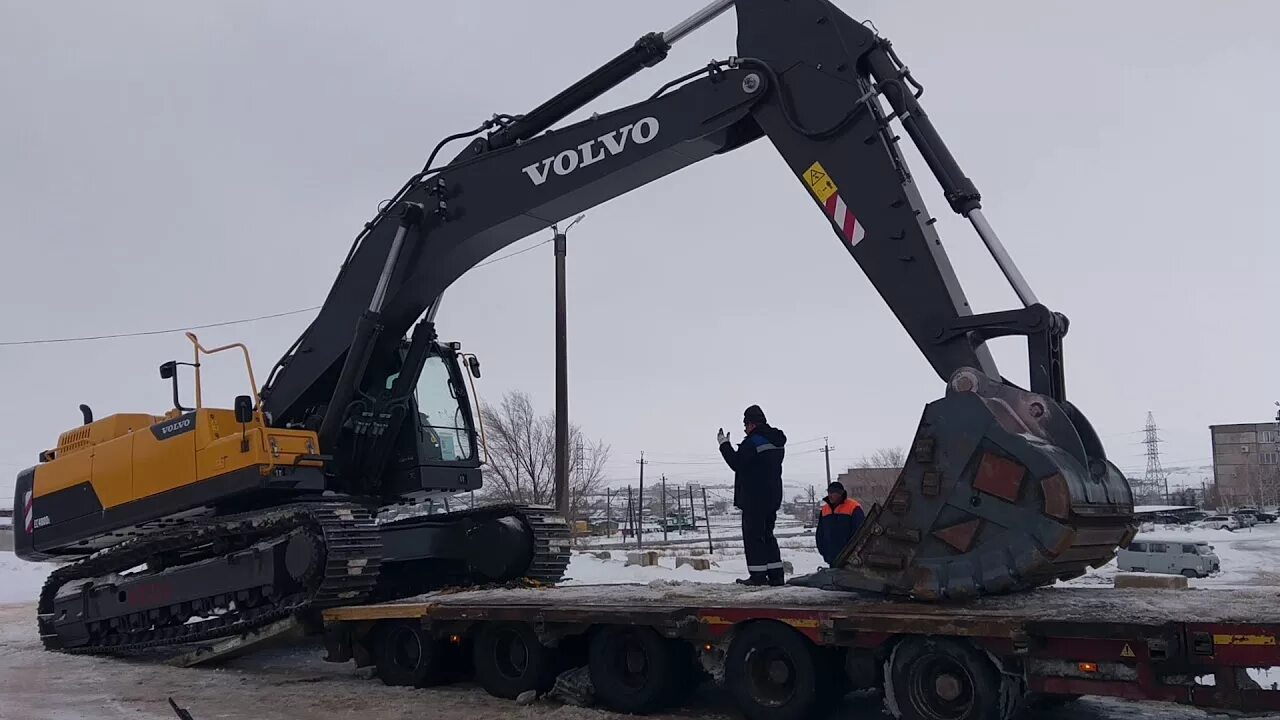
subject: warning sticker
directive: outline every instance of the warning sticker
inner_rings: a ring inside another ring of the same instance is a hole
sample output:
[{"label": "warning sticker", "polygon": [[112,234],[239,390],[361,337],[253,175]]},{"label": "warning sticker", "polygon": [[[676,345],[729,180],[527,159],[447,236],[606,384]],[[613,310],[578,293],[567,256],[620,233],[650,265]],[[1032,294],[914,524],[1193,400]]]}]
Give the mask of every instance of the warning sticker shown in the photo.
[{"label": "warning sticker", "polygon": [[831,196],[837,192],[837,186],[820,163],[815,161],[804,173],[804,179],[820,202],[825,204]]},{"label": "warning sticker", "polygon": [[1277,644],[1276,636],[1267,635],[1237,635],[1215,634],[1213,640],[1215,645],[1236,645],[1259,646],[1273,646]]},{"label": "warning sticker", "polygon": [[1121,656],[1127,658],[1132,658],[1136,657],[1135,654],[1128,643],[1125,643],[1121,652]]}]

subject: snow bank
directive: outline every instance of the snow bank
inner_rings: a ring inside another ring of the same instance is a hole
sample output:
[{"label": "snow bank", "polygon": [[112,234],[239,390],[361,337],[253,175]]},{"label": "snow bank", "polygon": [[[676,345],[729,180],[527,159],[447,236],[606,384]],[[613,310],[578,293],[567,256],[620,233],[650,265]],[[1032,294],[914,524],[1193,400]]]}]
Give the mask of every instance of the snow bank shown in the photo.
[{"label": "snow bank", "polygon": [[4,551],[0,553],[0,603],[34,603],[47,576],[57,566],[49,563],[34,563],[21,560],[12,552]]}]

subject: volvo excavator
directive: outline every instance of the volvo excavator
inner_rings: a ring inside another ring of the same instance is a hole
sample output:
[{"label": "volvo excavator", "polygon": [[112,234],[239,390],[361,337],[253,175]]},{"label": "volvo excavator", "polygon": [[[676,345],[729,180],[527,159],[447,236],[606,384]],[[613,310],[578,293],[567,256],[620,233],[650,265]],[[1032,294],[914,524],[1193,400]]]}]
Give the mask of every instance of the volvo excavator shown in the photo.
[{"label": "volvo excavator", "polygon": [[[553,584],[562,577],[569,556],[565,520],[547,508],[516,506],[400,516],[395,510],[480,487],[480,453],[467,376],[480,374],[478,360],[437,337],[435,315],[448,285],[495,252],[565,218],[694,164],[764,139],[782,156],[800,192],[829,220],[833,237],[862,269],[942,380],[946,395],[925,407],[906,465],[885,503],[875,508],[823,582],[834,587],[938,601],[1025,590],[1107,563],[1135,532],[1131,491],[1082,412],[1066,396],[1062,353],[1068,319],[1040,303],[984,217],[979,191],[956,162],[920,103],[923,90],[886,38],[825,0],[718,0],[664,33],[652,33],[538,107],[521,115],[496,114],[478,128],[446,137],[354,240],[320,312],[258,387],[242,345],[205,349],[195,337],[192,363],[165,362],[160,375],[173,383],[173,408],[162,414],[116,414],[96,420],[83,405],[84,419],[16,479],[16,548],[22,558],[71,560],[53,572],[38,598],[38,628],[47,648],[94,653],[187,642],[242,632],[296,612],[416,593],[441,585],[531,579]],[[900,147],[902,132],[917,147],[952,210],[970,221],[1019,297],[1021,306],[995,313],[971,310]],[[643,101],[563,126],[560,122],[621,82],[663,61],[674,43],[736,5],[737,54],[671,78]],[[245,355],[249,389],[230,409],[207,408],[201,395],[200,364],[208,353],[238,351]],[[1026,338],[1030,368],[1028,388],[1002,376],[985,342],[1006,335]],[[183,405],[179,373],[194,373],[194,404]],[[446,143],[470,140],[450,162],[435,162]]]}]

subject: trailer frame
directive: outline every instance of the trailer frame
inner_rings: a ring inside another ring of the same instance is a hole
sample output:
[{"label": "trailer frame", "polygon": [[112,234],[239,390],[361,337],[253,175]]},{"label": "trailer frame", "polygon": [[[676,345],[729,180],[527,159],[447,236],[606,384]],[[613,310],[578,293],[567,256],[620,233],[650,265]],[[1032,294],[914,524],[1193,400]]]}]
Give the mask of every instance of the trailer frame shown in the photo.
[{"label": "trailer frame", "polygon": [[[657,601],[622,585],[597,598],[569,587],[535,591],[494,589],[435,595],[409,601],[330,609],[325,612],[327,660],[338,662],[355,660],[358,667],[377,664],[379,629],[395,622],[420,629],[422,637],[464,648],[485,627],[526,628],[543,647],[579,653],[592,636],[606,628],[648,629],[695,652],[701,667],[723,682],[736,634],[761,621],[787,627],[810,643],[822,668],[839,662],[840,688],[881,688],[895,717],[922,717],[908,706],[915,701],[895,678],[915,670],[899,668],[898,648],[959,658],[951,663],[987,698],[955,719],[1010,718],[1029,705],[1093,695],[1247,712],[1280,710],[1280,691],[1264,689],[1247,675],[1250,668],[1280,668],[1280,614],[1260,604],[1273,594],[1259,594],[1259,621],[1240,622],[1238,612],[1212,616],[1203,609],[1232,591],[1088,590],[1109,601],[1093,610],[1085,599],[1067,619],[1058,619],[1044,594],[1014,603],[980,600],[961,607],[880,599],[849,601],[849,594],[815,591],[801,602],[770,598],[769,593],[739,593],[737,597],[684,597]],[[803,717],[778,707],[742,707],[741,692],[731,692],[748,718]],[[1141,603],[1145,611],[1128,615],[1114,611],[1115,600]],[[1197,598],[1201,607],[1184,607],[1187,598]],[[938,686],[947,695],[950,679]]]}]

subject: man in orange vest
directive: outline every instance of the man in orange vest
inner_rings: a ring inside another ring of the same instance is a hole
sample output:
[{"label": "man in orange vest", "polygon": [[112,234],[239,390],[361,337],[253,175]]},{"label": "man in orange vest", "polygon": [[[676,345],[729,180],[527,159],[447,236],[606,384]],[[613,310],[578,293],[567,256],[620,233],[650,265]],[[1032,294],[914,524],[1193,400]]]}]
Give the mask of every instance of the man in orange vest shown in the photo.
[{"label": "man in orange vest", "polygon": [[843,484],[833,481],[828,488],[828,493],[822,505],[816,535],[817,547],[827,564],[833,568],[837,558],[849,541],[857,532],[866,517],[860,504],[856,500],[849,498]]}]

